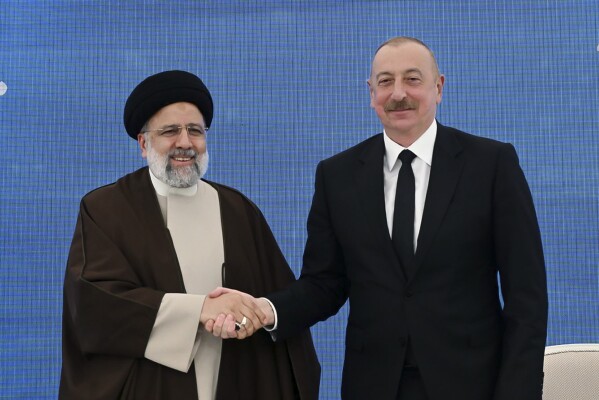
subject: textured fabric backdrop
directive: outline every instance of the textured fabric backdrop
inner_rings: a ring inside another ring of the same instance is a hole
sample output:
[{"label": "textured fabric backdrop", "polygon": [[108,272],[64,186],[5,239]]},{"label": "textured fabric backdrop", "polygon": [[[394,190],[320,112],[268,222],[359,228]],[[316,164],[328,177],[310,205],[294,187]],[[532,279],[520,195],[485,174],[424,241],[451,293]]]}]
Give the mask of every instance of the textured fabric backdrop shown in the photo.
[{"label": "textured fabric backdrop", "polygon": [[[121,121],[124,102],[130,90],[146,76],[167,69],[186,69],[202,77],[215,99],[215,118],[208,136],[211,163],[207,178],[239,188],[262,208],[293,270],[299,273],[306,234],[305,223],[312,195],[314,173],[317,162],[382,130],[370,106],[366,83],[372,55],[379,44],[392,36],[409,35],[422,39],[434,50],[447,80],[438,118],[443,124],[515,144],[535,199],[545,247],[549,281],[550,313],[548,344],[599,342],[599,29],[599,8],[595,0],[334,1],[330,0],[294,1],[128,1],[2,0],[0,12],[0,399],[56,399],[60,368],[62,281],[65,262],[81,195],[143,165],[136,143],[126,135]],[[321,399],[338,399],[343,356],[346,309],[312,329],[322,366]]]}]

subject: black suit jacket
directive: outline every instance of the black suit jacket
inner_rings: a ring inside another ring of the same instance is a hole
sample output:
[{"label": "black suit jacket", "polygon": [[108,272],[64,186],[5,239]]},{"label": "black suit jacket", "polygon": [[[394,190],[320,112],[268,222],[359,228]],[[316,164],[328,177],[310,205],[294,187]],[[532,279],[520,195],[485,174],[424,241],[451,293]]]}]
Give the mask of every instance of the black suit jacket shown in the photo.
[{"label": "black suit jacket", "polygon": [[[308,220],[308,236],[300,279],[287,290],[269,296],[278,312],[278,337],[284,338],[299,330],[335,314],[348,298],[350,304],[341,396],[346,399],[395,399],[409,338],[430,400],[518,400],[541,400],[542,372],[547,320],[546,279],[540,233],[530,192],[513,146],[472,135],[438,124],[426,201],[415,254],[416,272],[411,276],[405,276],[393,248],[386,223],[383,182],[384,143],[381,133],[319,164],[316,173],[315,192]],[[497,278],[498,272],[501,280],[502,308]]]}]

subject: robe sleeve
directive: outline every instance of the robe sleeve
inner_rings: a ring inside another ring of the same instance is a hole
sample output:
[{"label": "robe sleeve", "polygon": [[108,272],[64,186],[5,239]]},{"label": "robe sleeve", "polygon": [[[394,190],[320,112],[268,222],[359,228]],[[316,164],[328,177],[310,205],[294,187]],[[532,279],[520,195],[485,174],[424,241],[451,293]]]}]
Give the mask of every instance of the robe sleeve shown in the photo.
[{"label": "robe sleeve", "polygon": [[113,232],[108,233],[94,220],[86,208],[85,201],[82,202],[68,259],[64,285],[65,299],[68,305],[74,333],[81,351],[84,355],[97,354],[139,358],[143,357],[149,337],[155,323],[157,313],[165,293],[142,285],[140,277],[115,242]]},{"label": "robe sleeve", "polygon": [[200,345],[200,333],[198,329],[200,322],[200,313],[206,296],[189,294],[168,293],[164,295],[155,323],[151,332],[145,352],[145,357],[159,364],[184,372],[188,371]]}]

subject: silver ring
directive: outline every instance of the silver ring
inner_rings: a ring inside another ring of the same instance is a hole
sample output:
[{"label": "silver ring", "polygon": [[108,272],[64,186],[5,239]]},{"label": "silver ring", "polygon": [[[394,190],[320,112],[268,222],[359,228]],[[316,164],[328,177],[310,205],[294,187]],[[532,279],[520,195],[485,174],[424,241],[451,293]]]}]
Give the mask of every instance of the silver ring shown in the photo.
[{"label": "silver ring", "polygon": [[241,322],[235,322],[235,330],[238,331],[243,327],[245,328],[245,326],[247,322],[247,319],[244,315]]}]

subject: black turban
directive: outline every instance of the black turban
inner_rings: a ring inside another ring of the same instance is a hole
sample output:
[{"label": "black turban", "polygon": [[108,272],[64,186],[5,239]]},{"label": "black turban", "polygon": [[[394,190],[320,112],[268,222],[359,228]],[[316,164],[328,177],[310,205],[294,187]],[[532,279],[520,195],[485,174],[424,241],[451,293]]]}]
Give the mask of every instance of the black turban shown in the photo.
[{"label": "black turban", "polygon": [[134,88],[126,102],[124,110],[124,125],[129,136],[135,139],[147,121],[162,108],[171,104],[179,102],[188,102],[196,105],[203,116],[207,127],[211,124],[213,113],[213,103],[210,93],[200,78],[189,72],[175,70],[158,73],[147,78]]}]

